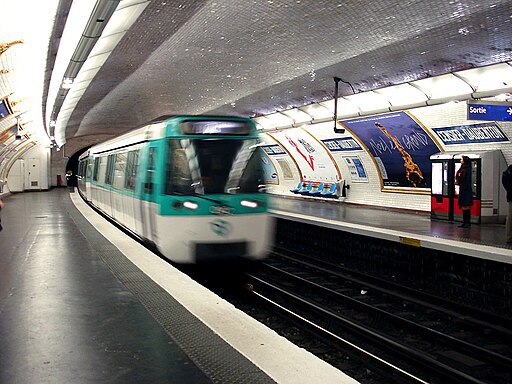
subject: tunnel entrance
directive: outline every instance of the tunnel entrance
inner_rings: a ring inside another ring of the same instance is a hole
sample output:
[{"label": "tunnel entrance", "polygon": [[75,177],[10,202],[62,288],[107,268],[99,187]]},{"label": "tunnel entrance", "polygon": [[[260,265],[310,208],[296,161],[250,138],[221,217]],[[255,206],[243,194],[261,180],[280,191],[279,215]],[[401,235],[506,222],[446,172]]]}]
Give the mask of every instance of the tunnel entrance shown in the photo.
[{"label": "tunnel entrance", "polygon": [[66,175],[68,175],[68,172],[72,172],[71,173],[67,182],[68,186],[70,186],[77,187],[78,185],[77,181],[78,163],[79,158],[81,154],[82,154],[90,148],[93,146],[91,145],[79,150],[72,155],[69,159],[66,166]]}]

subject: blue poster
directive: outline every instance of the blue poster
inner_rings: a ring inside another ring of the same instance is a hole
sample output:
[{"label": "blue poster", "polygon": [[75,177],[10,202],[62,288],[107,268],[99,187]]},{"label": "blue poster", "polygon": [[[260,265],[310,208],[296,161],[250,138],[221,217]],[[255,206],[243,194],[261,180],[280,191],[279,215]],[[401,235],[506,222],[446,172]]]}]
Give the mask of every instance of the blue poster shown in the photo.
[{"label": "blue poster", "polygon": [[405,111],[340,121],[342,125],[362,142],[369,153],[373,157],[381,175],[384,188],[400,188],[421,189],[430,188],[431,182],[431,168],[430,155],[439,152],[440,148],[423,128],[410,116]]}]

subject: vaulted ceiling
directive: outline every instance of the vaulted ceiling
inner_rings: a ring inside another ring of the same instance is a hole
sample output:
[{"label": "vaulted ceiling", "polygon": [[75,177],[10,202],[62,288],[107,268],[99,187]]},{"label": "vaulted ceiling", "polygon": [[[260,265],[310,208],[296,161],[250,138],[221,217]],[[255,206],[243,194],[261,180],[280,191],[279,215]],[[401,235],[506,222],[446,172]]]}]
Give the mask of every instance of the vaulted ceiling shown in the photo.
[{"label": "vaulted ceiling", "polygon": [[[98,48],[91,55],[102,58],[90,76],[82,70],[71,87],[81,87],[79,93],[63,103],[54,133],[61,144],[76,136],[122,133],[161,115],[170,114],[225,114],[253,117],[333,98],[334,77],[341,77],[340,96],[371,90],[433,76],[512,60],[512,0],[382,0],[378,1],[306,0],[124,0],[120,1],[105,0],[118,6],[109,23],[118,15],[132,13],[132,19],[113,32],[104,31],[103,39],[110,38],[110,48],[102,51]],[[65,36],[64,23],[77,1],[59,0],[48,51],[42,104],[44,127],[48,131],[56,94],[48,90],[60,59],[69,64],[69,57],[59,58],[58,51]],[[62,73],[58,73],[56,81],[62,81]],[[81,17],[88,20],[89,13]],[[88,81],[80,83],[81,77]]]}]

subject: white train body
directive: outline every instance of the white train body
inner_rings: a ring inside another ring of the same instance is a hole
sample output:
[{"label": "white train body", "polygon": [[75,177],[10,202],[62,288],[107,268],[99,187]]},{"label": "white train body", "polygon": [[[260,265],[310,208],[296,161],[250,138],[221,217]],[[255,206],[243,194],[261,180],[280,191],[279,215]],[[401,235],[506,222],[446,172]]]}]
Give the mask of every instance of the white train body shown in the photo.
[{"label": "white train body", "polygon": [[268,195],[262,193],[256,132],[251,120],[237,118],[180,116],[160,120],[122,136],[91,148],[80,157],[78,180],[79,190],[82,196],[106,215],[137,236],[155,245],[163,256],[176,263],[192,263],[225,259],[231,260],[242,258],[256,260],[264,258],[270,250],[273,238],[274,223],[268,212]]}]

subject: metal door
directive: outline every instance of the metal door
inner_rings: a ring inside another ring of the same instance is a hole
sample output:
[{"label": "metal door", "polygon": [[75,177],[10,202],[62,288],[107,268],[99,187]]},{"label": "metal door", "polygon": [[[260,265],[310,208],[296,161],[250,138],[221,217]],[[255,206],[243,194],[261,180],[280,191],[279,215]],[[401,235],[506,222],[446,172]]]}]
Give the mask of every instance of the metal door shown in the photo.
[{"label": "metal door", "polygon": [[40,167],[40,159],[38,158],[29,158],[28,165],[28,189],[31,190],[40,190],[41,188],[41,183],[40,176],[41,172]]}]

